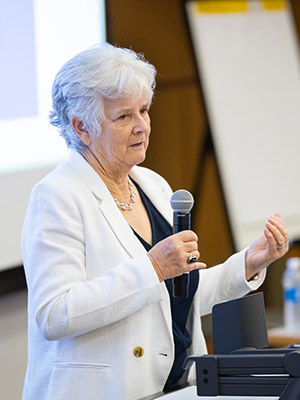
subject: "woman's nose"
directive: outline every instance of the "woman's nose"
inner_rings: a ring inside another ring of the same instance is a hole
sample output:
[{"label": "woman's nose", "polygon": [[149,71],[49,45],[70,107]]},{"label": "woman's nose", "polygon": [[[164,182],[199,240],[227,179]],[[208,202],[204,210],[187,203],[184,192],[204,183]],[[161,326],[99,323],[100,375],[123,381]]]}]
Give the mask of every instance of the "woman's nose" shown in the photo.
[{"label": "woman's nose", "polygon": [[135,119],[134,123],[133,132],[136,133],[144,132],[149,129],[150,125],[150,120],[148,115],[141,115],[139,114]]}]

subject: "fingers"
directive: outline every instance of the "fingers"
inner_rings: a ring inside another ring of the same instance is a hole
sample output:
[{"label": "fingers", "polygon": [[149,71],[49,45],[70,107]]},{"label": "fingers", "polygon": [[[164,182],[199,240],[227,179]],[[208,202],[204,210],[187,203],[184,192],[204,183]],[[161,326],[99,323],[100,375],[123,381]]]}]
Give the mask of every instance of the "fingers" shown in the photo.
[{"label": "fingers", "polygon": [[268,221],[268,223],[276,227],[284,237],[287,237],[288,234],[286,225],[285,224],[280,217],[280,216],[277,212],[275,215],[270,217]]},{"label": "fingers", "polygon": [[[204,268],[203,263],[197,262],[200,258],[200,253],[198,249],[198,238],[196,234],[192,231],[186,230],[188,231],[182,231],[178,233],[173,235],[173,240],[177,241],[178,246],[177,250],[179,251],[179,259],[182,253],[182,269],[181,273],[190,271],[194,269]],[[196,259],[191,262],[189,261],[191,256]]]},{"label": "fingers", "polygon": [[280,213],[276,213],[275,215],[269,218],[266,224],[266,225],[264,233],[266,237],[269,241],[271,245],[276,246],[276,247],[279,252],[280,252],[283,248],[285,253],[288,249],[288,233],[287,228],[285,224],[280,217]]},{"label": "fingers", "polygon": [[197,262],[200,257],[200,252],[198,250],[195,250],[191,251],[187,253],[185,254],[187,254],[187,258],[186,259],[188,264]]},{"label": "fingers", "polygon": [[199,254],[199,257],[197,259],[197,261],[193,262],[191,262],[189,261],[189,257],[191,254],[188,255],[187,259],[182,263],[180,269],[176,275],[173,276],[179,276],[186,272],[189,272],[193,270],[199,269],[203,269],[207,267],[207,266],[205,263],[198,261],[200,254],[199,252],[195,252],[191,253],[196,256],[197,253]]},{"label": "fingers", "polygon": [[173,235],[179,237],[182,242],[187,243],[193,241],[198,242],[198,237],[195,232],[194,232],[190,230],[184,230],[186,231],[182,231],[175,234]]},{"label": "fingers", "polygon": [[187,261],[191,254],[195,256],[197,261],[200,257],[200,253],[198,250],[198,238],[196,234],[192,231],[183,231],[173,235],[176,239],[180,240],[182,244],[182,247],[186,254],[186,259]]},{"label": "fingers", "polygon": [[158,276],[160,281],[182,275],[183,273],[191,271],[195,269],[201,269],[206,267],[206,264],[198,261],[200,257],[200,253],[198,250],[198,237],[193,231],[182,231],[167,238],[156,244],[148,253],[148,255]]},{"label": "fingers", "polygon": [[268,219],[266,226],[268,229],[274,236],[277,242],[280,243],[284,242],[288,239],[288,235],[287,228],[285,224],[281,219],[281,218],[275,215]]},{"label": "fingers", "polygon": [[281,245],[286,242],[285,237],[278,228],[274,225],[268,222],[266,224],[266,230],[268,233],[268,235],[267,235],[271,240],[271,238],[279,245]]}]

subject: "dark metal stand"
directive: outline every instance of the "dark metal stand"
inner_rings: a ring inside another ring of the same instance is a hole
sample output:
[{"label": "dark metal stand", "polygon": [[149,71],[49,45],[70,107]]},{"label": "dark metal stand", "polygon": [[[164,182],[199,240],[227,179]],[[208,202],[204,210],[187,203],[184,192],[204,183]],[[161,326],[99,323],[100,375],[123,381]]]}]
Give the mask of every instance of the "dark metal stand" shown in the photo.
[{"label": "dark metal stand", "polygon": [[241,396],[280,396],[279,400],[300,400],[300,353],[292,345],[290,348],[278,349],[241,349],[227,355],[202,355],[204,356],[193,355],[186,358],[183,367],[189,369],[194,361],[196,364],[197,396],[216,396],[220,395]]}]

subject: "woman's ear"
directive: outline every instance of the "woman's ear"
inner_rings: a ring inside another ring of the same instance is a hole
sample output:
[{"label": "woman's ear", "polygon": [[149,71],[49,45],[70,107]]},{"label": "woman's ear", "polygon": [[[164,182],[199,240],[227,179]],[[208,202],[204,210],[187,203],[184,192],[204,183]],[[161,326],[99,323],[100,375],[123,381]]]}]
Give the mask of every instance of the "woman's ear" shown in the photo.
[{"label": "woman's ear", "polygon": [[88,132],[82,129],[82,121],[81,121],[76,117],[72,116],[74,117],[71,117],[71,124],[74,129],[82,141],[86,146],[89,146],[91,143],[90,136]]}]

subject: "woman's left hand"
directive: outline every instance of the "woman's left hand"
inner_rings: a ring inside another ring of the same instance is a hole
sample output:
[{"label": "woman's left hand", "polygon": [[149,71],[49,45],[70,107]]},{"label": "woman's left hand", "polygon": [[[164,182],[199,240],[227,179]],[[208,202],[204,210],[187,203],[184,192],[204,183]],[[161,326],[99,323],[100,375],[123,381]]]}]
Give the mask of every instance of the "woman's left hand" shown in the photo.
[{"label": "woman's left hand", "polygon": [[257,273],[258,273],[263,269],[267,267],[272,263],[286,254],[289,248],[289,243],[287,229],[285,224],[280,217],[280,213],[276,213],[275,215],[269,218],[265,226],[264,233],[260,238],[251,243],[246,253],[245,262],[246,279],[248,280]]}]

